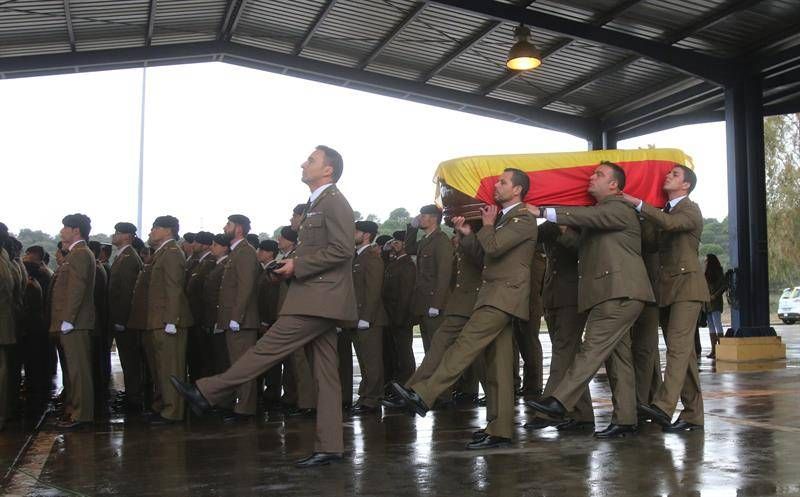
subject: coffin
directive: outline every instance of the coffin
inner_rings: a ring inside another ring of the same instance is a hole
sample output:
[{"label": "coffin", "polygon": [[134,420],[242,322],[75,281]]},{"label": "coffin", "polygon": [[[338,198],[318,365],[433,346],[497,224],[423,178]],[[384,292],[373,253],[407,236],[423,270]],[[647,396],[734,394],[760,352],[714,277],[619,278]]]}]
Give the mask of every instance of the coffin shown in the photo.
[{"label": "coffin", "polygon": [[438,186],[437,200],[443,208],[446,223],[454,216],[463,216],[469,219],[480,219],[479,209],[482,205],[493,202],[493,185],[504,169],[510,167],[525,171],[531,179],[531,188],[524,201],[537,206],[567,205],[571,206],[592,205],[594,200],[587,192],[588,180],[594,170],[601,161],[609,161],[620,165],[626,172],[626,192],[658,207],[663,207],[667,200],[662,188],[665,176],[677,163],[694,168],[691,158],[680,149],[637,149],[633,150],[611,150],[583,152],[479,156],[457,158],[442,162],[436,170],[435,181]]}]

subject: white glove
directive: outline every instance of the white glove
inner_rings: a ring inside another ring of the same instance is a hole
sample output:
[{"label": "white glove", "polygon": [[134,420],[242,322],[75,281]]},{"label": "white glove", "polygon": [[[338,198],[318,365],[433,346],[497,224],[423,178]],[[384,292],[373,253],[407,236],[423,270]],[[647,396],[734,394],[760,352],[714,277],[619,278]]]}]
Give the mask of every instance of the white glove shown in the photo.
[{"label": "white glove", "polygon": [[234,332],[238,332],[240,330],[240,326],[239,323],[234,320],[230,320],[229,325],[229,329]]},{"label": "white glove", "polygon": [[360,330],[364,330],[369,328],[370,327],[370,323],[364,320],[359,320],[357,324],[357,329]]},{"label": "white glove", "polygon": [[338,334],[342,332],[343,331],[341,327],[335,327],[336,333]]},{"label": "white glove", "polygon": [[418,215],[413,218],[412,219],[410,223],[411,227],[416,229],[419,228],[420,218],[420,216]]},{"label": "white glove", "polygon": [[62,321],[60,330],[62,334],[66,335],[67,334],[74,330],[74,328],[73,324],[66,321]]},{"label": "white glove", "polygon": [[125,327],[123,325],[119,324],[114,324],[113,327],[114,327],[114,331],[119,332],[125,331]]},{"label": "white glove", "polygon": [[224,332],[224,330],[216,326],[218,325],[215,325],[213,330],[213,334],[219,334]]},{"label": "white glove", "polygon": [[175,324],[169,323],[165,325],[165,330],[164,328],[165,333],[170,334],[172,335],[177,333],[177,330]]},{"label": "white glove", "polygon": [[428,309],[428,317],[433,318],[438,317],[440,313],[439,309],[433,308],[432,307]]}]

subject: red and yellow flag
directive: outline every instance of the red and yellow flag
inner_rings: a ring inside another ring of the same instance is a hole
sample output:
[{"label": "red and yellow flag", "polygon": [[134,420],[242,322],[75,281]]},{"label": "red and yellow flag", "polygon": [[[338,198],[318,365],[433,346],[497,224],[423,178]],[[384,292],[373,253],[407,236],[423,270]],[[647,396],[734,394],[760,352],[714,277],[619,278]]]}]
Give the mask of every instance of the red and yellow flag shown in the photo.
[{"label": "red and yellow flag", "polygon": [[666,173],[678,163],[694,169],[692,158],[679,149],[639,149],[634,150],[609,150],[584,152],[480,156],[458,158],[442,162],[437,168],[435,180],[442,181],[454,189],[486,203],[493,203],[493,186],[499,176],[505,168],[516,168],[526,172],[531,180],[531,188],[524,201],[534,205],[593,205],[595,200],[587,193],[588,179],[601,161],[610,161],[619,165],[626,171],[626,185],[624,191],[660,208],[667,202],[662,187]]}]

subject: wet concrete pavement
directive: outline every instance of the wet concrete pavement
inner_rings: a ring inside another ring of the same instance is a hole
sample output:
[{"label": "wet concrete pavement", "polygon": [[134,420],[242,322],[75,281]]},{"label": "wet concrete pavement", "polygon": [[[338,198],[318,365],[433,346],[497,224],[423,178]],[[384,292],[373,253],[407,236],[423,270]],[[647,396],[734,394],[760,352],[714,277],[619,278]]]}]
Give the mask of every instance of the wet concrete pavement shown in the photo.
[{"label": "wet concrete pavement", "polygon": [[[50,419],[35,437],[5,490],[8,495],[151,495],[156,496],[210,495],[461,496],[465,495],[530,496],[800,496],[800,368],[800,326],[782,326],[777,329],[788,346],[788,361],[774,363],[765,371],[716,373],[712,361],[702,358],[701,367],[706,413],[706,431],[664,435],[658,426],[645,425],[637,437],[600,442],[587,435],[564,435],[551,428],[531,433],[518,426],[514,445],[507,449],[479,452],[463,450],[473,431],[484,425],[485,408],[467,406],[429,413],[425,419],[387,410],[382,417],[345,418],[345,461],[332,466],[308,470],[295,469],[291,462],[308,454],[313,446],[314,419],[285,418],[279,413],[267,413],[255,421],[227,426],[215,418],[191,418],[183,425],[150,428],[140,418],[115,415],[91,432],[58,433]],[[609,423],[611,403],[605,374],[600,374],[591,384],[599,427]],[[11,426],[0,435],[0,454],[6,467],[14,444],[24,439],[24,430]],[[517,407],[520,426],[526,419],[526,410],[521,403]],[[542,335],[546,355],[550,342]]]}]

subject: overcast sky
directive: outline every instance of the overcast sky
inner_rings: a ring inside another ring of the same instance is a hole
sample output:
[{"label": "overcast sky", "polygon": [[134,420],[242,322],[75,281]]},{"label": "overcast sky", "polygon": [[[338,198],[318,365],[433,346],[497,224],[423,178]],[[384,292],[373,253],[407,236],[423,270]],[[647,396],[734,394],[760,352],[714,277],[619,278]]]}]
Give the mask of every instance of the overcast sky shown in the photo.
[{"label": "overcast sky", "polygon": [[[154,217],[168,213],[179,217],[182,231],[220,231],[230,213],[248,214],[255,232],[269,232],[287,223],[292,206],[307,200],[308,190],[300,181],[300,165],[317,144],[331,145],[342,153],[346,169],[340,185],[355,210],[385,219],[393,208],[404,207],[413,212],[434,198],[433,174],[438,163],[458,156],[586,150],[586,141],[564,134],[220,63],[149,68],[147,74],[143,225],[146,233]],[[0,81],[0,162],[3,166],[0,218],[15,232],[25,227],[56,234],[65,213],[82,212],[92,217],[93,233],[110,233],[118,220],[136,222],[142,69],[133,69]],[[681,148],[694,158],[700,184],[694,194],[706,217],[723,218],[727,213],[724,123],[683,127],[618,143],[620,148],[655,146]]]}]

